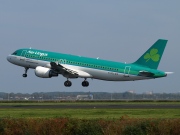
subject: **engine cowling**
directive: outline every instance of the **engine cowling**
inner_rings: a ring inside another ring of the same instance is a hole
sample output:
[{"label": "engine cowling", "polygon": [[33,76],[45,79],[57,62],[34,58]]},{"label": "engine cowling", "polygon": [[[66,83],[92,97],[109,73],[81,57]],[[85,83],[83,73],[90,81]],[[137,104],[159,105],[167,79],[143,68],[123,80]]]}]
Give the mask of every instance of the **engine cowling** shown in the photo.
[{"label": "engine cowling", "polygon": [[36,67],[35,71],[35,75],[38,77],[42,78],[46,78],[57,77],[58,75],[59,74],[54,71],[48,68],[39,66],[37,67]]}]

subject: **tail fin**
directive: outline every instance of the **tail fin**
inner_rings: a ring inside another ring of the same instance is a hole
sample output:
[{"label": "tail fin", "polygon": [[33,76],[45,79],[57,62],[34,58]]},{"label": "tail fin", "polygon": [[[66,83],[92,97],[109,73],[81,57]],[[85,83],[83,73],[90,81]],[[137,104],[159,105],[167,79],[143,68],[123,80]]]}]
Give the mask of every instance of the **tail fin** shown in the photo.
[{"label": "tail fin", "polygon": [[132,64],[136,64],[147,67],[154,69],[157,69],[162,56],[167,43],[167,40],[161,39],[157,40],[142,56],[135,62]]}]

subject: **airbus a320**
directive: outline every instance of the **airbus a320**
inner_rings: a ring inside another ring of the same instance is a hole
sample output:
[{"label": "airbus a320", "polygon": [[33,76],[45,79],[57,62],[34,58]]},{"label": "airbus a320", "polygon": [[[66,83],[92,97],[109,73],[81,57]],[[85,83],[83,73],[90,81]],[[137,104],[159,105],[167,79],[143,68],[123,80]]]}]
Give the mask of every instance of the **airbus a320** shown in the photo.
[{"label": "airbus a320", "polygon": [[89,86],[88,78],[104,80],[109,81],[132,81],[137,80],[152,79],[157,78],[166,77],[168,73],[170,74],[171,72],[164,72],[157,69],[167,43],[167,40],[159,39],[136,61],[133,63],[128,63],[130,64],[124,63],[111,61],[85,57],[59,53],[33,49],[19,49],[10,55],[7,56],[7,60],[11,63],[25,68],[25,72],[22,77],[27,77],[27,73],[28,69],[35,69],[35,76],[42,78],[46,78],[57,77],[58,75],[62,75],[67,79],[64,83],[65,87],[70,87],[73,83],[68,79],[75,78],[83,78],[82,85],[84,88]]}]

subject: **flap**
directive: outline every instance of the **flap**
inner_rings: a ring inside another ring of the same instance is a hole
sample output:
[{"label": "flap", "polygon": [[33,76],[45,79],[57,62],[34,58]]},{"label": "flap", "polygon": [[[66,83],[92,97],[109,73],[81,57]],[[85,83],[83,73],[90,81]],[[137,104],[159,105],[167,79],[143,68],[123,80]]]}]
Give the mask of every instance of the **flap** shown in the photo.
[{"label": "flap", "polygon": [[76,76],[84,78],[92,78],[92,76],[88,73],[84,71],[75,69],[68,67],[65,66],[60,64],[57,65],[57,63],[53,62],[50,63],[52,69],[53,69],[60,73],[61,74],[68,76],[66,75],[69,74],[70,74],[70,76],[73,76],[71,75]]}]

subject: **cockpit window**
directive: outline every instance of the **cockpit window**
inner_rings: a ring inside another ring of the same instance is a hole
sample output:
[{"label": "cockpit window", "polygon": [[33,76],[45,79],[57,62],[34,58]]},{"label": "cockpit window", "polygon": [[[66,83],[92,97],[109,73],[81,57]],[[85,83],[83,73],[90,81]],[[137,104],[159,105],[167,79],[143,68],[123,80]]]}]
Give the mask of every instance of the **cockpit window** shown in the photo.
[{"label": "cockpit window", "polygon": [[17,55],[17,52],[15,52],[11,55]]}]

